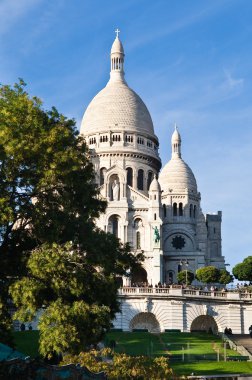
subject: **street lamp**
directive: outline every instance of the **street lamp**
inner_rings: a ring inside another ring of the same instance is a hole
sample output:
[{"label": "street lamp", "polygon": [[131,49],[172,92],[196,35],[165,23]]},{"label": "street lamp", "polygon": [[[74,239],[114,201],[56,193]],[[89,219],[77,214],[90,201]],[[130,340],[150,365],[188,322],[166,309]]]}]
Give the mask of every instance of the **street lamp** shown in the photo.
[{"label": "street lamp", "polygon": [[180,264],[183,268],[183,264],[184,265],[186,269],[185,268],[186,274],[186,288],[187,286],[188,274],[187,269],[189,265],[189,263],[187,259],[182,259],[180,260]]}]

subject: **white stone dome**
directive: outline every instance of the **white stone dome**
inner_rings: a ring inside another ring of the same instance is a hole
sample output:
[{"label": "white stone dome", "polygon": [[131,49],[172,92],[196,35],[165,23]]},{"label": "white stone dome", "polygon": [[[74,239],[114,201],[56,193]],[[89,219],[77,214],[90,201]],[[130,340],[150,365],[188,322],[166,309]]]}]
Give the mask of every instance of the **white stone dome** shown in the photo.
[{"label": "white stone dome", "polygon": [[116,130],[123,130],[130,132],[146,133],[149,135],[154,135],[154,130],[152,120],[149,111],[139,96],[122,81],[109,81],[106,87],[99,92],[93,99],[89,105],[83,117],[80,132],[84,135],[88,135],[99,132],[99,133]]},{"label": "white stone dome", "polygon": [[157,141],[154,131],[153,123],[149,112],[146,106],[142,100],[127,84],[124,78],[124,50],[121,42],[117,35],[112,45],[110,58],[111,64],[110,79],[106,86],[92,100],[87,108],[82,120],[80,131],[84,136],[89,136],[96,133],[105,133],[111,131],[116,131],[136,133],[146,135],[146,137],[152,137]]},{"label": "white stone dome", "polygon": [[192,171],[189,166],[185,163],[181,157],[181,145],[182,139],[175,124],[175,129],[172,136],[171,140],[172,150],[172,158],[163,168],[160,173],[159,180],[161,188],[164,193],[172,191],[175,192],[184,192],[186,188],[190,192],[192,191],[197,194],[197,185],[196,180]]},{"label": "white stone dome", "polygon": [[171,188],[173,192],[178,192],[182,191],[183,192],[187,189],[196,193],[197,193],[197,185],[195,177],[192,171],[188,165],[180,158],[173,158],[167,163],[161,171],[159,176],[159,180],[161,188],[166,194]]}]

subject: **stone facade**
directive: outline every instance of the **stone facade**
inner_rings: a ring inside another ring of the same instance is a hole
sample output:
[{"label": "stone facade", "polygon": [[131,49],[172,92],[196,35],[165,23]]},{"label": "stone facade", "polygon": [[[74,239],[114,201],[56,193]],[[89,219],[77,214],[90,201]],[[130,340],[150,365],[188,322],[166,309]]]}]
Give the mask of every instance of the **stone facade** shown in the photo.
[{"label": "stone facade", "polygon": [[173,287],[168,289],[162,288],[153,289],[139,288],[131,288],[130,287],[120,289],[119,297],[121,304],[121,311],[114,322],[114,327],[126,331],[130,331],[134,328],[147,329],[153,332],[163,332],[166,330],[179,330],[183,332],[189,332],[195,330],[209,331],[210,328],[213,332],[223,332],[226,327],[231,327],[234,334],[247,334],[251,324],[252,306],[252,296],[250,293],[226,292],[218,292],[184,289]]},{"label": "stone facade", "polygon": [[95,180],[99,187],[101,195],[109,202],[106,211],[96,222],[98,227],[115,235],[124,243],[129,242],[134,253],[143,252],[145,256],[142,270],[133,271],[128,278],[123,279],[125,287],[120,290],[119,299],[121,303],[121,311],[114,322],[114,327],[129,330],[136,328],[146,328],[150,331],[163,331],[167,329],[178,329],[182,331],[190,331],[196,328],[215,331],[223,331],[226,326],[231,327],[237,333],[247,332],[252,311],[252,299],[245,299],[234,293],[203,293],[175,288],[135,288],[132,284],[148,283],[154,285],[160,283],[176,284],[178,271],[186,269],[195,272],[198,268],[209,265],[213,265],[221,269],[226,268],[221,245],[221,230],[222,212],[204,215],[201,209],[201,195],[198,191],[196,180],[192,171],[182,158],[182,140],[176,125],[171,140],[171,160],[161,169],[161,162],[158,151],[159,144],[148,109],[141,99],[127,84],[124,77],[124,50],[121,42],[117,36],[112,46],[110,79],[106,86],[94,97],[84,114],[80,132],[85,138],[90,150],[90,154],[95,170],[96,176]]},{"label": "stone facade", "polygon": [[160,172],[161,162],[158,152],[159,142],[155,134],[151,117],[146,106],[138,95],[128,87],[124,77],[124,50],[121,42],[117,36],[111,48],[111,66],[110,79],[106,86],[96,95],[89,105],[83,117],[80,133],[84,135],[90,149],[90,153],[96,174],[96,182],[100,187],[100,193],[109,202],[106,212],[97,220],[97,224],[101,229],[113,233],[124,242],[129,242],[134,252],[143,251],[146,258],[143,265],[144,271],[137,273],[132,273],[131,282],[167,283],[176,282],[177,272],[185,268],[194,272],[197,268],[207,265],[214,265],[220,268],[224,268],[224,259],[221,252],[221,213],[203,215],[200,205],[201,196],[197,189],[197,183],[192,171],[182,158],[181,149],[181,137],[176,126],[171,141],[171,159]]}]

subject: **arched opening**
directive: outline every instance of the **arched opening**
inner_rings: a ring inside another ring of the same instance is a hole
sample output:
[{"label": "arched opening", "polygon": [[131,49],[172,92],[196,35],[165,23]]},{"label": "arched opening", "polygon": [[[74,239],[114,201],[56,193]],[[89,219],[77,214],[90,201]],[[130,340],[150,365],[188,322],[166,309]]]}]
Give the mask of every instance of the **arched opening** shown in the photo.
[{"label": "arched opening", "polygon": [[138,190],[143,190],[144,176],[144,171],[141,169],[139,169],[138,172],[137,182],[137,186]]},{"label": "arched opening", "polygon": [[167,205],[163,204],[163,216],[166,217],[166,206]]},{"label": "arched opening", "polygon": [[113,201],[119,201],[120,199],[120,184],[119,180],[118,175],[114,174],[109,178],[109,192],[110,200]]},{"label": "arched opening", "polygon": [[183,204],[181,203],[179,203],[179,216],[183,216]]},{"label": "arched opening", "polygon": [[132,188],[133,180],[133,169],[130,167],[129,167],[126,169],[127,173],[127,185],[131,186]]},{"label": "arched opening", "polygon": [[119,216],[117,215],[113,215],[109,218],[108,227],[108,232],[112,233],[113,234],[118,238],[119,236],[119,227],[118,229],[119,223]]},{"label": "arched opening", "polygon": [[145,284],[147,284],[147,273],[145,269],[143,267],[139,266],[138,267],[133,269],[131,273],[131,283],[134,287],[134,285],[138,285],[142,286]]},{"label": "arched opening", "polygon": [[194,205],[193,217],[196,218],[196,214],[197,210],[196,205]]},{"label": "arched opening", "polygon": [[149,171],[151,172],[148,172],[147,185],[147,190],[149,190],[150,185],[153,179],[153,172]]},{"label": "arched opening", "polygon": [[177,203],[173,203],[173,216],[177,216]]},{"label": "arched opening", "polygon": [[141,236],[140,231],[137,231],[136,234],[136,249],[141,249]]},{"label": "arched opening", "polygon": [[193,206],[194,205],[190,204],[190,218],[192,218],[193,214]]},{"label": "arched opening", "polygon": [[165,280],[166,284],[173,284],[174,280],[174,272],[172,271],[167,271],[166,273]]},{"label": "arched opening", "polygon": [[133,317],[133,318],[130,322],[129,326],[130,330],[139,329],[146,329],[150,332],[156,333],[160,332],[160,326],[158,321],[153,313],[149,312],[141,312]]},{"label": "arched opening", "polygon": [[203,332],[217,334],[218,332],[218,327],[216,322],[212,316],[206,315],[200,315],[194,319],[191,325],[191,329],[190,330],[191,332],[196,331],[201,331]]},{"label": "arched opening", "polygon": [[104,180],[105,176],[106,168],[101,168],[100,171],[100,186],[102,186],[104,184]]}]

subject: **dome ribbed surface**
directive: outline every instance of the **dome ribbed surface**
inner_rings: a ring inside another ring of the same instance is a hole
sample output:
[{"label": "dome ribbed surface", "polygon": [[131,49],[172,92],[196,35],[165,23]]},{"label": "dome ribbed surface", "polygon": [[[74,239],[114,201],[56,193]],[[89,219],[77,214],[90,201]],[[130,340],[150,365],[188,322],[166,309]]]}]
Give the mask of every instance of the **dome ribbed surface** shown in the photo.
[{"label": "dome ribbed surface", "polygon": [[168,192],[171,188],[174,192],[179,191],[183,191],[187,188],[189,190],[193,190],[196,194],[197,190],[197,185],[196,180],[192,171],[188,165],[180,158],[174,158],[169,161],[160,172],[159,180],[161,187],[164,192]]},{"label": "dome ribbed surface", "polygon": [[139,96],[131,89],[127,85],[124,81],[109,81],[106,87],[95,96],[89,105],[83,117],[80,132],[84,135],[89,135],[97,132],[101,133],[110,130],[124,130],[130,132],[146,133],[154,136],[154,130],[152,120],[148,110],[146,106]]}]

